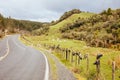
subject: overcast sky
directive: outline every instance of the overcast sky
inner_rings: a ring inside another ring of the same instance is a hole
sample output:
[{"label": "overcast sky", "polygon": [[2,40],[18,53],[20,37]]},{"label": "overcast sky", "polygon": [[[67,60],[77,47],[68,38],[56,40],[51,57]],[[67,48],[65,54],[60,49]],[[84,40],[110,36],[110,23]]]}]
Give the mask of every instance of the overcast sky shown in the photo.
[{"label": "overcast sky", "polygon": [[30,20],[46,22],[58,19],[63,13],[70,10],[75,8],[78,9],[83,10],[81,11],[97,12],[97,13],[110,7],[111,8],[113,9],[120,8],[120,0],[0,0],[0,13],[1,13],[6,17],[10,16],[17,19],[21,19]]}]

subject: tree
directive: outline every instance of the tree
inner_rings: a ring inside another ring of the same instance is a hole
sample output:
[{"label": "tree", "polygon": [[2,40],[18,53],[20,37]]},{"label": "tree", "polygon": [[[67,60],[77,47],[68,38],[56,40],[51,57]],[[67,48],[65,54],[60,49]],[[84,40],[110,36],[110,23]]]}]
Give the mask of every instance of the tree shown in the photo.
[{"label": "tree", "polygon": [[73,14],[79,14],[81,11],[78,9],[73,9],[73,10],[66,12],[60,17],[59,21],[61,21],[67,18]]},{"label": "tree", "polygon": [[113,29],[112,34],[114,38],[114,44],[116,44],[118,36],[118,33],[115,29],[114,31]]},{"label": "tree", "polygon": [[111,8],[108,8],[107,13],[107,15],[111,15],[112,13],[112,12]]},{"label": "tree", "polygon": [[103,10],[100,14],[102,15],[107,14],[106,10]]}]

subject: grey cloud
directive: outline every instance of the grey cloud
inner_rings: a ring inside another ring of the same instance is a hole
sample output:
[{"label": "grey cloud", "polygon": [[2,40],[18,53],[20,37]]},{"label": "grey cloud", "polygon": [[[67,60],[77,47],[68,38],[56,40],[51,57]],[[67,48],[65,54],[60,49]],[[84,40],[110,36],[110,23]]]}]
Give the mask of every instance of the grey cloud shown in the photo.
[{"label": "grey cloud", "polygon": [[120,0],[1,0],[0,5],[0,13],[4,14],[6,16],[11,16],[15,18],[22,19],[26,19],[38,21],[49,21],[57,19],[66,11],[76,8],[77,8],[83,11],[96,12],[101,12],[101,11],[106,9],[110,7],[114,9],[119,8],[120,8]]}]

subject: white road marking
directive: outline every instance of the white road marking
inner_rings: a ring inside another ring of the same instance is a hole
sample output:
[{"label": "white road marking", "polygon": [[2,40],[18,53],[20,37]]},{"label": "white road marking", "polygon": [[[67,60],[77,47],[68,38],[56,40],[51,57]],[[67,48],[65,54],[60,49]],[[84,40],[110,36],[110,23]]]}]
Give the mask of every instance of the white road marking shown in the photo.
[{"label": "white road marking", "polygon": [[43,55],[45,59],[46,66],[45,77],[44,75],[44,80],[49,80],[49,67],[47,58],[45,54],[41,51],[40,51]]},{"label": "white road marking", "polygon": [[12,41],[19,47],[25,50],[25,48],[21,46],[14,40]]},{"label": "white road marking", "polygon": [[0,61],[1,61],[8,56],[9,52],[9,48],[8,39],[7,40],[7,51],[5,55],[0,57]]}]

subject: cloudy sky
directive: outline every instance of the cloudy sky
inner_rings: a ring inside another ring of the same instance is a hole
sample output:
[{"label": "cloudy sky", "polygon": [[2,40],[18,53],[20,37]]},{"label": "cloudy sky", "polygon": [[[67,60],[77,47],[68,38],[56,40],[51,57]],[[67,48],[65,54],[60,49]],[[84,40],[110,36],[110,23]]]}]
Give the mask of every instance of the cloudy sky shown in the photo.
[{"label": "cloudy sky", "polygon": [[30,20],[46,22],[58,19],[65,11],[68,11],[75,8],[78,9],[82,10],[83,11],[95,12],[97,13],[110,7],[111,8],[113,9],[120,8],[120,0],[0,0],[0,13],[4,15],[6,17],[10,16],[17,19],[21,19]]}]

